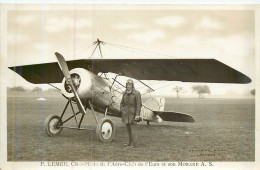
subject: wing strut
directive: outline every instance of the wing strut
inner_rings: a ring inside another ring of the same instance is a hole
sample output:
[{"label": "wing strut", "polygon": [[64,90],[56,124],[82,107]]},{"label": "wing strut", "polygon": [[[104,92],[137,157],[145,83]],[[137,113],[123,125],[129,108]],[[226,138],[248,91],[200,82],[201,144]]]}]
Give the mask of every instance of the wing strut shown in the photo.
[{"label": "wing strut", "polygon": [[153,91],[156,91],[153,89],[149,86],[140,80],[138,80],[138,81]]},{"label": "wing strut", "polygon": [[111,83],[110,90],[111,90],[113,86],[115,81],[116,81],[118,75],[117,74],[113,80],[112,85]]},{"label": "wing strut", "polygon": [[125,86],[116,80],[117,79],[112,78],[112,79],[123,87],[126,88]]}]

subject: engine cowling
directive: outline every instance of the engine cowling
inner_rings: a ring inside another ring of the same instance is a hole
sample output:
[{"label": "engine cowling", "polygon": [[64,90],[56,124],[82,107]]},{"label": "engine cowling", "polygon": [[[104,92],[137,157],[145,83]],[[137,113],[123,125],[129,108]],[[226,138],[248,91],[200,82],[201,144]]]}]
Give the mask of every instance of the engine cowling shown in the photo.
[{"label": "engine cowling", "polygon": [[[78,94],[81,99],[89,98],[92,96],[92,92],[91,88],[93,87],[93,82],[92,80],[95,75],[91,72],[85,69],[81,68],[75,68],[71,70],[70,69],[71,79],[71,80]],[[65,77],[62,82],[61,88],[61,92],[67,97],[72,98],[70,97],[74,97],[74,95],[71,88],[68,83],[67,84]]]}]

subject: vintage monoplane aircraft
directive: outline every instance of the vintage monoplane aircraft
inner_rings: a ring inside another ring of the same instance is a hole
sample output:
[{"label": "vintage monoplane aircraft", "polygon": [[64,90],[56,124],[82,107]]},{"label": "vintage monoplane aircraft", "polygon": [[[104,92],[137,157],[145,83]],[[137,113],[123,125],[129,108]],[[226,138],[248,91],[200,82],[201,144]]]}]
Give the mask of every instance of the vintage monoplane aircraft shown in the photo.
[{"label": "vintage monoplane aircraft", "polygon": [[[221,83],[238,83],[243,84],[252,82],[250,78],[236,70],[214,59],[102,59],[82,59],[66,61],[62,55],[56,52],[55,54],[58,62],[29,65],[8,67],[17,73],[31,83],[40,84],[62,83],[61,93],[68,101],[63,111],[59,117],[57,114],[48,116],[45,122],[46,133],[50,136],[54,136],[59,135],[63,128],[86,129],[81,127],[82,121],[86,113],[86,109],[90,109],[94,116],[97,124],[96,131],[97,138],[103,142],[109,142],[113,140],[115,133],[115,128],[113,122],[108,116],[121,117],[120,108],[120,101],[122,97],[122,90],[120,91],[116,83],[123,87],[125,86],[117,80],[117,76],[124,76],[136,79],[141,83],[150,88],[141,80],[162,80],[171,81],[194,82]],[[174,121],[177,122],[194,122],[193,117],[189,115],[172,111],[164,111],[165,102],[164,98],[152,98],[143,103],[141,111],[141,115],[142,119],[148,122]],[[77,126],[73,127],[65,126],[65,123],[69,120],[76,117],[77,114],[82,114],[79,122],[75,118]],[[72,107],[73,114],[64,121],[64,115],[69,105]],[[108,72],[117,74],[111,81],[106,76]],[[97,117],[96,112],[104,113],[104,117],[99,121]],[[72,103],[76,103],[79,111],[75,113]],[[102,41],[97,40],[96,43],[99,48]]]}]

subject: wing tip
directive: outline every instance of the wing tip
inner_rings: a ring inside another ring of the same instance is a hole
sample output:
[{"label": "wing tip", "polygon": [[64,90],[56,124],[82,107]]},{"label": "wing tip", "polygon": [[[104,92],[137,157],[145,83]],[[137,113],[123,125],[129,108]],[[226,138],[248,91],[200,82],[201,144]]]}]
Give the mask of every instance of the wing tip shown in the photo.
[{"label": "wing tip", "polygon": [[195,121],[195,120],[191,115],[190,118],[191,119],[190,123],[194,123]]},{"label": "wing tip", "polygon": [[238,72],[241,74],[236,77],[239,77],[235,80],[237,81],[231,82],[232,85],[232,83],[241,84],[248,84],[252,82],[252,79],[242,73]]},{"label": "wing tip", "polygon": [[245,83],[243,84],[247,84],[252,82],[252,79],[245,75],[244,74],[246,81],[245,79]]},{"label": "wing tip", "polygon": [[229,79],[228,82],[224,82],[226,83],[230,83],[233,84],[231,83],[242,84],[247,84],[252,82],[251,78],[250,78],[246,75],[226,64],[221,61],[214,59],[216,63],[217,62],[218,62],[222,64],[226,67],[230,69],[231,69],[231,73],[233,74],[232,78]]}]

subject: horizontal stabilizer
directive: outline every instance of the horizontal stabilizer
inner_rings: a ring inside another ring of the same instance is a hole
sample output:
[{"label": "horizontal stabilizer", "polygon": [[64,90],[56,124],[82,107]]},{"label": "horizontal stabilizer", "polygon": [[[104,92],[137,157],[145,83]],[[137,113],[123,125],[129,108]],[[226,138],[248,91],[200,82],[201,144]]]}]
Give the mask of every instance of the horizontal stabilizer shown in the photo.
[{"label": "horizontal stabilizer", "polygon": [[195,122],[194,118],[192,116],[185,114],[176,112],[168,111],[153,111],[153,113],[159,116],[162,120],[166,121],[181,122]]}]

